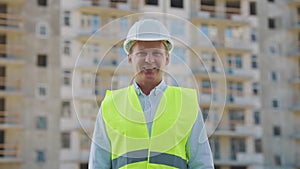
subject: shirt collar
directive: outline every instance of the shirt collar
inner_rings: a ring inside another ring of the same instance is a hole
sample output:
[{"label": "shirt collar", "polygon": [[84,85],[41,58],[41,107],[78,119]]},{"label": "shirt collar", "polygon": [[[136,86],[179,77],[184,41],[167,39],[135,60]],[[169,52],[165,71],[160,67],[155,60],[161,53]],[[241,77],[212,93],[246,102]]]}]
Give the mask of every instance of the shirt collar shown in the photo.
[{"label": "shirt collar", "polygon": [[[155,88],[150,91],[150,96],[153,92],[155,96],[156,95],[162,92],[164,92],[164,91],[167,87],[167,86],[164,80],[162,80]],[[141,95],[141,94],[145,96],[145,95],[142,91],[134,79],[133,86],[134,88],[137,94],[137,95]]]}]

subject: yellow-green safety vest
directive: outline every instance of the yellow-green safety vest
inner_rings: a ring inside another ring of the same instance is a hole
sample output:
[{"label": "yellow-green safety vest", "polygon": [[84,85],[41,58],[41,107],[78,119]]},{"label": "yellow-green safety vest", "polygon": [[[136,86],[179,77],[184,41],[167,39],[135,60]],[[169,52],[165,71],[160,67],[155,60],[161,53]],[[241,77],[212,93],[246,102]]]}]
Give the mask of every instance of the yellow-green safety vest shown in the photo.
[{"label": "yellow-green safety vest", "polygon": [[176,87],[172,86],[168,86],[163,95],[156,111],[152,126],[151,137],[149,136],[146,122],[142,108],[137,95],[133,86],[128,86],[130,87],[112,91],[107,91],[106,95],[102,103],[102,114],[107,134],[111,144],[112,168],[131,169],[152,169],[157,168],[162,169],[187,168],[188,158],[186,152],[186,144],[193,126],[196,120],[198,113],[198,107],[197,94],[195,90],[191,89]]}]

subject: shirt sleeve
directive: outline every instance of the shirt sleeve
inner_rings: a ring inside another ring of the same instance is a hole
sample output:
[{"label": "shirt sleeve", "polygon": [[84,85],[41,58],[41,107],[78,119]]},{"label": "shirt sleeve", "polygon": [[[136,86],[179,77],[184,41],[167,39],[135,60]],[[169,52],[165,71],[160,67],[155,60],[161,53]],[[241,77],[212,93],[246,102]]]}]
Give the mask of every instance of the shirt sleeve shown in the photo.
[{"label": "shirt sleeve", "polygon": [[202,115],[200,108],[198,111],[198,116],[194,125],[192,129],[191,134],[187,142],[186,148],[187,152],[186,152],[189,159],[188,164],[188,169],[214,169],[213,159],[212,154],[207,135]]},{"label": "shirt sleeve", "polygon": [[91,143],[91,147],[89,159],[89,169],[110,169],[111,167],[111,156],[110,149],[111,147],[110,142],[107,135],[102,115],[101,106],[100,108],[96,119],[96,123],[94,129],[93,137]]}]

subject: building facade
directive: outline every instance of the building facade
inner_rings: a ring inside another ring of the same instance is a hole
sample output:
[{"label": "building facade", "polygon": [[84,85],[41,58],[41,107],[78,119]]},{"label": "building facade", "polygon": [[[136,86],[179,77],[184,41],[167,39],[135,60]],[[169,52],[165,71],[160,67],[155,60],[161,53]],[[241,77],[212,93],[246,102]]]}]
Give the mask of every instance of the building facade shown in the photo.
[{"label": "building facade", "polygon": [[59,168],[59,142],[60,94],[60,86],[61,81],[60,72],[59,44],[60,32],[59,15],[60,5],[58,1],[30,0],[26,1],[20,0],[0,0],[0,21],[1,54],[0,62],[1,76],[0,103],[1,107],[0,118],[0,168],[24,169],[29,168]]},{"label": "building facade", "polygon": [[[121,88],[130,84],[134,76],[122,47],[122,43],[130,26],[140,18],[151,17],[161,20],[170,31],[176,47],[172,53],[171,63],[166,70],[165,80],[168,84],[194,88],[198,90],[199,102],[207,129],[216,169],[300,169],[300,79],[300,29],[299,25],[300,4],[298,0],[166,0],[41,0],[0,0],[0,153],[0,168],[24,169],[31,168],[87,169],[89,152],[96,117],[106,90]],[[158,14],[165,13],[170,15]]]}]

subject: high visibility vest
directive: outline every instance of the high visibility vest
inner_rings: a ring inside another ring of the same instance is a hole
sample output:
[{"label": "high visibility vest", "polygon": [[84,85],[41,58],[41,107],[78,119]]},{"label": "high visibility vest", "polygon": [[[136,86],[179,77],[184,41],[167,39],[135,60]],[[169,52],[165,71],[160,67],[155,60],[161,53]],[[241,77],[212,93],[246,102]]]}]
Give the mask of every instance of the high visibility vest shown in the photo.
[{"label": "high visibility vest", "polygon": [[188,159],[186,152],[186,144],[193,126],[196,120],[198,113],[198,107],[197,94],[195,90],[191,89],[168,86],[163,95],[156,111],[152,126],[151,136],[149,136],[146,122],[142,108],[137,95],[133,86],[113,91],[108,91],[102,103],[102,114],[106,129],[107,134],[111,144],[112,164],[112,168],[131,169],[152,169],[157,168],[162,169],[187,168]]}]

